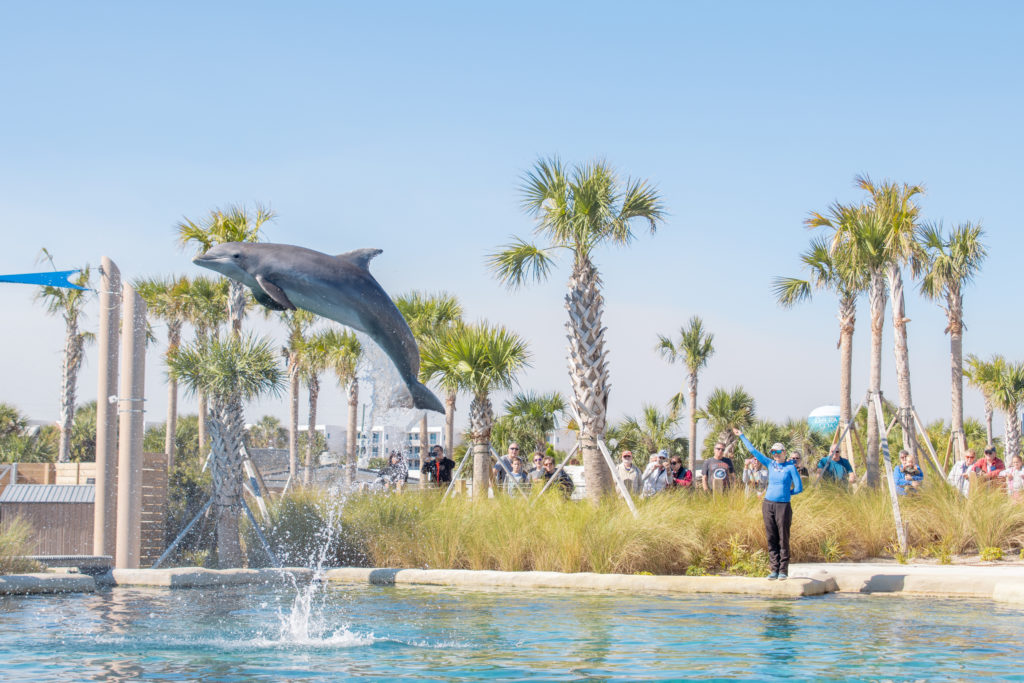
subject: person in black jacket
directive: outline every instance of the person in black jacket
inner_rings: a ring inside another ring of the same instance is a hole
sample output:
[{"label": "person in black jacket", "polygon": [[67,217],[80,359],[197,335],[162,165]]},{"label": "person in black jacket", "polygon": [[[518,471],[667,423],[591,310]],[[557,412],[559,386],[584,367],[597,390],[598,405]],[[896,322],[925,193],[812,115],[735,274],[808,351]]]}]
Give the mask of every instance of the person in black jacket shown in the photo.
[{"label": "person in black jacket", "polygon": [[[558,471],[556,481],[552,484],[559,486],[566,498],[570,497],[574,489],[574,484],[570,476],[563,470]],[[542,466],[544,471],[543,480],[550,480],[555,474],[556,470],[554,458],[550,456],[545,456],[542,462]]]},{"label": "person in black jacket", "polygon": [[430,450],[428,457],[421,466],[421,485],[445,486],[451,482],[452,474],[455,464],[453,460],[445,456],[443,446],[435,445]]}]

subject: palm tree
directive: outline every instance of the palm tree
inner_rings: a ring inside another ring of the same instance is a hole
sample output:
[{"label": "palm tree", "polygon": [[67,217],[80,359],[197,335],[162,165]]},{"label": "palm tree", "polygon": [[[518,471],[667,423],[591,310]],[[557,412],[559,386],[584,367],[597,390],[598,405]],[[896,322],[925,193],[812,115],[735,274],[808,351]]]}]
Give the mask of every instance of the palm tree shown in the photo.
[{"label": "palm tree", "polygon": [[[186,277],[177,278],[152,278],[136,280],[133,285],[147,305],[147,313],[150,317],[162,320],[167,324],[167,348],[165,358],[179,347],[181,340],[181,329],[186,320],[185,311],[185,295],[189,284]],[[173,470],[175,455],[174,451],[177,417],[178,386],[175,380],[168,376],[168,402],[164,449],[168,471]]]},{"label": "palm tree", "polygon": [[[228,284],[226,279],[201,276],[187,279],[182,286],[182,311],[186,321],[192,325],[195,335],[195,342],[199,344],[206,343],[216,334],[222,324],[227,321]],[[196,392],[198,404],[198,439],[200,451],[204,448],[207,441],[206,417],[207,411],[205,391],[200,388]]]},{"label": "palm tree", "polygon": [[[714,335],[705,331],[700,317],[693,316],[686,327],[681,327],[679,341],[675,342],[660,334],[657,348],[663,357],[673,364],[681,359],[687,369],[687,381],[690,399],[689,432],[689,470],[696,468],[696,445],[698,372],[707,365],[707,363],[714,350],[713,343]],[[684,402],[681,392],[672,398],[671,415],[675,416]]]},{"label": "palm tree", "polygon": [[951,397],[952,407],[951,430],[958,438],[963,436],[963,360],[962,355],[963,313],[962,288],[973,280],[987,254],[981,239],[983,232],[981,226],[967,223],[956,226],[947,240],[940,225],[923,226],[919,232],[919,239],[926,253],[925,269],[921,284],[921,292],[930,299],[941,300],[949,323],[944,331],[950,335],[951,365]]},{"label": "palm tree", "polygon": [[327,368],[333,372],[340,387],[347,388],[348,398],[348,416],[346,438],[346,464],[343,474],[343,480],[348,486],[355,482],[358,456],[357,449],[358,428],[357,424],[359,387],[357,370],[362,351],[361,345],[354,333],[331,328],[322,333],[323,344],[327,351]]},{"label": "palm tree", "polygon": [[298,469],[298,442],[299,398],[301,379],[301,356],[306,340],[306,334],[317,318],[314,314],[303,309],[281,312],[280,316],[287,329],[287,344],[281,350],[287,361],[287,372],[289,387],[289,437],[288,441],[289,461],[289,478],[296,479]]},{"label": "palm tree", "polygon": [[565,404],[561,395],[557,392],[541,394],[531,391],[517,393],[504,403],[505,414],[502,419],[506,421],[512,441],[532,443],[536,450],[543,453],[546,449],[548,433],[558,428],[558,416],[565,410]]},{"label": "palm tree", "polygon": [[[850,267],[839,258],[840,252],[832,255],[828,240],[817,238],[812,240],[810,248],[801,255],[801,261],[809,274],[809,279],[779,277],[774,280],[773,291],[779,304],[788,308],[798,303],[810,300],[814,289],[831,291],[839,297],[839,336],[838,347],[840,351],[840,428],[850,423],[852,415],[852,344],[856,318],[856,299],[866,286],[865,273]],[[839,222],[844,220],[848,207],[836,207],[839,211],[834,218]],[[852,458],[852,453],[847,453],[847,457]]]},{"label": "palm tree", "polygon": [[1021,427],[1020,412],[1020,407],[1024,400],[1024,363],[1011,363],[1005,365],[994,385],[992,394],[994,405],[1004,412],[1005,424],[1005,456],[1007,460],[1020,454]]},{"label": "palm tree", "polygon": [[322,330],[303,341],[298,356],[299,373],[308,390],[308,415],[306,449],[303,482],[308,487],[312,482],[312,468],[314,464],[314,451],[316,444],[316,427],[317,407],[320,389],[320,376],[327,368],[331,330]]},{"label": "palm tree", "polygon": [[876,185],[866,174],[855,178],[856,185],[871,194],[868,208],[882,217],[886,235],[885,255],[886,259],[885,267],[892,307],[895,361],[900,409],[899,416],[903,437],[903,448],[916,456],[917,447],[916,430],[912,413],[913,407],[906,325],[909,320],[906,316],[902,270],[903,266],[910,266],[912,273],[918,275],[922,266],[922,249],[917,240],[918,221],[920,210],[914,199],[925,191],[918,185],[899,184],[888,181]]},{"label": "palm tree", "polygon": [[503,327],[481,322],[474,324],[454,327],[443,335],[426,344],[422,351],[423,361],[431,370],[429,376],[435,377],[435,369],[444,368],[452,373],[451,378],[456,386],[472,395],[469,420],[469,433],[473,443],[473,497],[479,499],[486,498],[490,471],[490,439],[494,418],[490,395],[495,391],[512,389],[515,385],[517,373],[528,365],[530,354],[525,340]]},{"label": "palm tree", "polygon": [[999,355],[993,355],[989,361],[985,361],[974,354],[969,354],[966,359],[967,368],[963,372],[970,385],[983,393],[987,440],[986,444],[990,445],[994,442],[993,427],[994,401],[994,388],[1006,365],[1005,359]]},{"label": "palm tree", "polygon": [[249,429],[249,440],[252,448],[280,448],[283,442],[282,435],[284,431],[278,418],[270,415],[265,415]]},{"label": "palm tree", "polygon": [[209,425],[213,455],[212,475],[214,487],[214,506],[217,528],[218,561],[221,567],[241,566],[242,557],[239,535],[238,517],[242,506],[242,449],[244,432],[244,402],[269,393],[278,395],[284,383],[270,341],[251,337],[239,337],[233,334],[226,338],[214,337],[204,344],[196,343],[182,347],[168,358],[169,372],[191,392],[204,391],[208,397],[210,405]]},{"label": "palm tree", "polygon": [[628,449],[633,451],[635,464],[640,467],[646,467],[648,455],[664,449],[675,453],[682,440],[673,436],[680,420],[677,414],[670,409],[668,413],[662,413],[656,405],[644,404],[641,408],[640,416],[627,416],[617,428],[618,446],[620,450]]},{"label": "palm tree", "polygon": [[[888,261],[886,248],[887,232],[884,219],[879,212],[867,210],[863,207],[846,206],[835,203],[826,214],[812,213],[805,223],[811,228],[824,227],[833,230],[829,251],[833,259],[866,279],[871,323],[871,348],[868,389],[870,393],[880,395],[882,334],[886,302],[885,271]],[[867,414],[866,435],[867,447],[866,460],[867,480],[870,486],[877,486],[881,480],[879,467],[880,429],[875,411],[868,409]]]},{"label": "palm tree", "polygon": [[[176,226],[180,245],[184,247],[193,242],[199,247],[198,253],[203,253],[215,245],[230,242],[259,242],[263,225],[277,217],[272,210],[257,205],[251,214],[244,206],[232,205],[226,210],[214,209],[206,219],[198,222],[185,218]],[[231,321],[232,331],[236,336],[241,334],[241,327],[247,303],[246,289],[243,284],[234,280],[229,280],[228,315]]]},{"label": "palm tree", "polygon": [[709,438],[714,439],[718,442],[725,444],[727,452],[733,451],[736,438],[732,431],[733,428],[745,429],[752,424],[755,418],[755,401],[743,388],[738,386],[731,391],[721,388],[717,388],[712,391],[707,400],[704,408],[697,413],[698,419],[709,420]]},{"label": "palm tree", "polygon": [[[395,304],[409,325],[415,339],[420,347],[430,338],[442,333],[454,325],[461,324],[463,312],[462,306],[456,296],[448,293],[428,294],[414,291],[409,294],[400,296],[395,299]],[[454,436],[454,420],[457,391],[447,388],[445,402],[445,445],[451,452]],[[427,416],[424,410],[420,425],[421,443],[421,458],[425,459],[427,446]],[[428,382],[428,376],[421,364],[420,371],[420,381]]]},{"label": "palm tree", "polygon": [[612,490],[612,478],[596,443],[605,433],[610,386],[605,344],[605,329],[602,324],[603,302],[600,277],[593,259],[596,249],[604,244],[627,245],[634,239],[633,220],[645,222],[653,234],[663,220],[664,210],[659,193],[645,180],[627,179],[623,185],[610,165],[601,161],[578,166],[567,173],[559,159],[540,160],[524,178],[521,188],[524,210],[537,219],[536,233],[548,242],[545,248],[518,239],[490,256],[488,265],[505,285],[515,289],[531,281],[545,281],[553,265],[552,252],[565,249],[571,254],[573,263],[565,303],[569,316],[569,372],[573,390],[573,407],[580,420],[579,442],[584,468],[587,496],[595,501]]},{"label": "palm tree", "polygon": [[[93,334],[81,331],[79,326],[83,315],[82,310],[91,293],[89,289],[74,289],[50,286],[43,286],[36,295],[36,300],[42,302],[48,315],[61,316],[65,324],[65,343],[62,364],[62,375],[59,418],[58,423],[60,434],[58,462],[68,462],[70,457],[70,440],[76,400],[78,376],[84,357],[83,351],[85,343],[93,338]],[[91,274],[90,268],[86,266],[71,282],[80,287],[88,288]],[[41,261],[47,261],[56,271],[51,254],[44,248],[42,252]]]}]

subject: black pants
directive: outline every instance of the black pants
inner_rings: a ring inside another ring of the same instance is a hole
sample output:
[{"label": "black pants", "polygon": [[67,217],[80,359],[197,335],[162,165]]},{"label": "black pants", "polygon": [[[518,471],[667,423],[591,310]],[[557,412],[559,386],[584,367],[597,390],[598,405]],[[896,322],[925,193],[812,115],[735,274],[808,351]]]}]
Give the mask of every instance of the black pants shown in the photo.
[{"label": "black pants", "polygon": [[762,511],[769,550],[769,559],[770,571],[788,574],[788,569],[790,557],[790,530],[792,519],[792,508],[789,502],[776,502],[764,500],[762,506]]}]

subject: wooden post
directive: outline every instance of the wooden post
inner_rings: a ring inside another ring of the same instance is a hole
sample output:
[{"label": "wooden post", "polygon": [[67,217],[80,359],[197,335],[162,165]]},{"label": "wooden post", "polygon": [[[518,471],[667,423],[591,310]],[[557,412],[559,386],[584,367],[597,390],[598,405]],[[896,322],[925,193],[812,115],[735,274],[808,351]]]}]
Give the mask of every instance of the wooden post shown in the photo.
[{"label": "wooden post", "polygon": [[123,288],[123,302],[124,310],[122,334],[124,343],[119,401],[117,520],[115,559],[115,568],[138,568],[141,550],[142,466],[142,445],[143,437],[145,346],[146,340],[145,303],[133,288],[126,284]]},{"label": "wooden post", "polygon": [[[880,435],[880,443],[884,468],[890,494],[890,498],[897,534],[897,538],[901,553],[907,553],[907,542],[905,529],[903,525],[898,496],[893,475],[887,434],[892,427],[892,422],[887,430]],[[884,416],[881,401],[877,393],[873,395],[874,403],[879,424],[884,421]],[[895,416],[892,421],[895,422]]]},{"label": "wooden post", "polygon": [[108,257],[102,257],[99,294],[98,369],[96,432],[96,457],[93,550],[94,555],[114,556],[116,519],[116,494],[115,490],[118,411],[115,403],[110,403],[110,398],[116,394],[118,381],[118,363],[121,287],[119,269]]}]

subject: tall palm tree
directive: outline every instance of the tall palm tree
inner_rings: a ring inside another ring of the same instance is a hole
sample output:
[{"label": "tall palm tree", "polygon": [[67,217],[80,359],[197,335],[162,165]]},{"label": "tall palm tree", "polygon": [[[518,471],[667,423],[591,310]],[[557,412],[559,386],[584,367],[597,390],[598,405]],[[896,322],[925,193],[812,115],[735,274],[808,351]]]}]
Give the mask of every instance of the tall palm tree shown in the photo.
[{"label": "tall palm tree", "polygon": [[[217,209],[212,210],[209,216],[197,222],[186,217],[176,226],[180,245],[184,247],[191,243],[198,245],[198,253],[203,253],[215,245],[230,242],[256,242],[260,240],[263,226],[277,216],[272,210],[258,205],[251,213],[244,206],[232,205],[225,210]],[[245,287],[242,283],[229,279],[228,315],[230,319],[233,333],[237,336],[241,334],[241,327],[247,303],[247,296]]]},{"label": "tall palm tree", "polygon": [[[463,312],[461,304],[456,296],[448,293],[428,294],[416,291],[395,298],[395,305],[403,315],[420,347],[430,338],[443,333],[452,326],[461,323]],[[457,391],[446,389],[445,408],[445,445],[451,453],[454,436],[454,420]],[[428,445],[426,410],[421,417],[421,459],[425,459]],[[428,381],[428,377],[421,364],[420,373],[420,380],[424,382]]]},{"label": "tall palm tree", "polygon": [[[821,238],[814,238],[809,247],[801,256],[801,261],[810,278],[777,277],[773,283],[773,291],[779,304],[788,308],[798,303],[810,300],[814,289],[827,290],[837,294],[839,301],[839,333],[838,348],[840,352],[840,425],[845,427],[852,419],[852,345],[856,319],[856,299],[866,286],[865,273],[851,267],[839,258],[841,252],[831,253],[829,242]],[[844,212],[849,211],[848,207],[837,207],[841,211],[835,217],[838,222],[844,220]],[[847,457],[852,459],[853,453],[846,453]]]},{"label": "tall palm tree", "polygon": [[995,402],[994,397],[996,385],[1006,369],[1007,363],[1001,355],[993,355],[990,360],[986,361],[973,354],[968,354],[966,361],[966,368],[963,373],[971,386],[982,392],[984,400],[985,419],[987,439],[986,445],[994,444],[993,423],[993,418]]},{"label": "tall palm tree", "polygon": [[633,221],[645,222],[653,234],[665,216],[660,194],[645,180],[627,179],[623,184],[611,166],[602,161],[581,165],[568,172],[558,159],[541,160],[524,177],[521,188],[523,209],[537,219],[536,234],[548,242],[543,248],[519,239],[490,256],[489,265],[503,283],[515,289],[531,281],[545,281],[553,266],[552,254],[557,250],[569,251],[573,263],[565,303],[569,316],[569,372],[573,390],[573,407],[580,420],[579,440],[588,497],[596,501],[612,490],[612,477],[596,443],[605,432],[610,388],[606,351],[600,276],[593,259],[597,248],[606,244],[625,246],[633,242]]},{"label": "tall palm tree", "polygon": [[987,254],[981,240],[983,233],[981,226],[966,223],[954,227],[947,240],[940,225],[930,225],[922,227],[919,232],[919,240],[925,250],[926,258],[924,273],[921,284],[921,292],[930,299],[941,300],[949,323],[944,331],[950,335],[951,367],[951,399],[952,407],[951,430],[958,437],[963,437],[963,359],[962,355],[963,317],[962,288],[973,280]]},{"label": "tall palm tree", "polygon": [[303,340],[298,357],[299,373],[308,390],[308,416],[306,449],[303,480],[304,485],[309,486],[312,482],[312,469],[314,465],[314,452],[316,444],[316,428],[317,408],[320,389],[320,376],[328,367],[332,330],[323,330]]},{"label": "tall palm tree", "polygon": [[288,433],[289,471],[290,478],[295,479],[298,471],[298,443],[299,399],[301,379],[301,356],[306,340],[307,333],[317,317],[312,313],[303,309],[296,309],[291,311],[284,311],[279,314],[287,329],[287,337],[286,346],[281,349],[287,361],[287,374],[289,386],[289,429]]},{"label": "tall palm tree", "polygon": [[442,336],[426,344],[422,351],[423,362],[431,368],[447,368],[452,370],[455,383],[462,390],[472,395],[469,420],[469,433],[473,443],[473,496],[478,499],[487,498],[490,469],[490,437],[494,419],[490,395],[495,391],[512,389],[516,382],[516,375],[529,364],[530,354],[525,340],[503,327],[482,322],[454,327]]},{"label": "tall palm tree", "polygon": [[[707,365],[709,359],[714,352],[713,341],[714,335],[705,331],[701,318],[693,315],[686,327],[681,327],[678,341],[676,342],[660,334],[657,348],[663,357],[671,363],[681,360],[687,368],[687,383],[689,391],[689,469],[693,470],[696,466],[697,391],[699,371]],[[683,403],[681,392],[672,398],[671,411],[672,416],[677,415]]]},{"label": "tall palm tree", "polygon": [[547,437],[550,432],[558,428],[558,418],[565,408],[564,398],[557,392],[543,394],[530,391],[517,393],[504,403],[505,414],[504,418],[508,421],[511,433],[515,434],[514,439],[533,444],[535,450],[543,453],[547,445]]},{"label": "tall palm tree", "polygon": [[[836,202],[826,214],[812,213],[805,223],[811,228],[826,228],[832,230],[829,251],[833,258],[866,279],[871,329],[871,347],[868,389],[873,394],[879,394],[881,385],[881,359],[882,335],[887,295],[885,273],[888,260],[886,247],[887,233],[884,217],[878,212],[861,207],[840,205]],[[867,413],[866,434],[867,447],[866,458],[867,480],[870,486],[876,486],[881,482],[879,453],[880,443],[880,428],[875,411],[869,409]]]},{"label": "tall palm tree", "polygon": [[353,332],[331,328],[322,333],[324,347],[327,351],[327,367],[335,376],[340,387],[347,388],[348,400],[348,413],[346,439],[346,464],[343,474],[343,481],[350,486],[355,482],[358,456],[357,449],[358,429],[357,425],[359,386],[357,374],[358,364],[362,354],[361,344]]},{"label": "tall palm tree", "polygon": [[664,414],[656,405],[644,404],[639,416],[626,416],[618,428],[619,448],[632,450],[634,454],[634,463],[641,467],[646,467],[648,455],[663,449],[672,451],[679,441],[674,435],[679,422],[678,414],[670,409]]},{"label": "tall palm tree", "polygon": [[283,442],[282,435],[284,431],[278,418],[270,415],[265,415],[249,429],[249,435],[250,443],[253,448],[280,448]]},{"label": "tall palm tree", "polygon": [[874,182],[866,175],[860,175],[854,180],[858,187],[870,193],[868,208],[882,216],[886,234],[886,275],[892,307],[895,363],[897,378],[897,388],[900,405],[899,420],[902,427],[903,447],[916,457],[917,448],[916,429],[912,413],[913,407],[906,325],[909,320],[906,316],[902,268],[908,265],[914,275],[919,274],[922,266],[922,249],[917,240],[917,234],[920,209],[915,199],[924,192],[923,187],[886,181],[880,184]]},{"label": "tall palm tree", "polygon": [[[147,305],[147,313],[150,317],[162,320],[167,324],[167,348],[165,359],[180,346],[182,328],[185,321],[185,297],[189,283],[185,277],[176,278],[151,278],[135,280],[134,287]],[[167,471],[173,470],[175,455],[174,451],[177,419],[178,388],[176,380],[168,376],[168,399],[164,451],[167,461]]]},{"label": "tall palm tree", "polygon": [[242,504],[242,449],[244,432],[243,403],[269,393],[278,394],[284,384],[270,341],[251,337],[239,337],[233,334],[223,339],[217,335],[203,344],[195,343],[182,347],[168,358],[169,372],[192,393],[202,389],[209,398],[209,425],[213,455],[212,475],[214,488],[214,509],[216,518],[218,558],[221,567],[238,567],[242,562],[238,520]]},{"label": "tall palm tree", "polygon": [[738,386],[730,391],[723,388],[715,388],[708,397],[704,408],[697,413],[697,417],[708,421],[710,432],[709,436],[724,444],[728,453],[734,449],[736,438],[732,432],[733,428],[745,429],[754,422],[756,408],[754,399],[743,388]]},{"label": "tall palm tree", "polygon": [[1005,426],[1005,456],[1007,460],[1020,454],[1021,436],[1020,406],[1024,401],[1024,363],[1006,363],[993,387],[993,401],[996,407],[1004,412]]},{"label": "tall palm tree", "polygon": [[[70,457],[70,443],[77,391],[78,376],[84,357],[84,344],[93,338],[93,334],[80,329],[83,308],[91,293],[89,289],[72,289],[60,287],[44,286],[36,294],[36,300],[42,302],[47,314],[62,317],[65,325],[65,342],[62,360],[62,376],[58,425],[60,432],[58,462],[68,462]],[[70,281],[78,286],[88,288],[91,274],[90,268],[86,266]],[[56,270],[51,253],[44,248],[41,253],[41,260],[47,262]]]},{"label": "tall palm tree", "polygon": [[[200,276],[187,279],[182,286],[182,309],[185,319],[194,329],[196,343],[201,344],[209,341],[227,320],[228,283],[226,279]],[[200,388],[196,391],[198,406],[198,439],[200,451],[205,447],[207,440],[206,418],[207,414],[206,396],[205,391]]]}]

